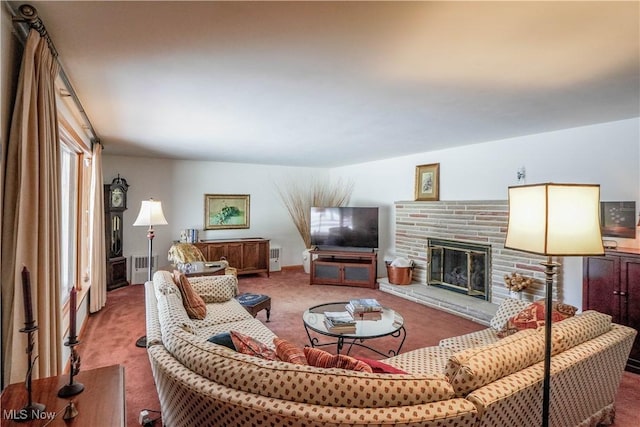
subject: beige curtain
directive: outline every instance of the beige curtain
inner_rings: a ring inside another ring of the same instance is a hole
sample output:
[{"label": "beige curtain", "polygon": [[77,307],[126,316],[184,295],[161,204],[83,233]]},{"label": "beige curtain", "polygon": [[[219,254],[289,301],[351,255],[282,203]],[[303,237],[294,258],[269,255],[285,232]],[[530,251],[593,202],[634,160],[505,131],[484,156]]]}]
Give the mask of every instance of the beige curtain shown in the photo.
[{"label": "beige curtain", "polygon": [[24,50],[6,154],[2,227],[2,344],[3,378],[6,383],[23,382],[27,371],[25,350],[27,346],[26,334],[18,332],[25,324],[21,278],[21,270],[25,265],[31,273],[33,312],[39,330],[35,334],[35,355],[39,356],[36,360],[33,371],[34,378],[60,374],[62,363],[60,277],[60,183],[58,130],[54,83],[59,67],[46,42],[35,30],[31,30]]},{"label": "beige curtain", "polygon": [[93,146],[91,177],[90,212],[90,244],[89,242],[90,257],[89,261],[90,265],[90,312],[93,313],[98,311],[105,306],[107,296],[106,281],[106,257],[104,223],[104,209],[102,167],[102,145],[98,143]]}]

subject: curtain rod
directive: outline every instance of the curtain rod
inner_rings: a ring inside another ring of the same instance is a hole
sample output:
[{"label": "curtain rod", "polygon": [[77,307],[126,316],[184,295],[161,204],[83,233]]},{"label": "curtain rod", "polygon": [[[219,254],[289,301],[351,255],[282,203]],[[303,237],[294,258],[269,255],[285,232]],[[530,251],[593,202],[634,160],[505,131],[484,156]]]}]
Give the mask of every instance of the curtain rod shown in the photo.
[{"label": "curtain rod", "polygon": [[46,41],[53,56],[59,65],[59,75],[66,89],[73,100],[92,136],[91,141],[92,145],[101,142],[90,121],[88,116],[81,103],[71,83],[58,58],[58,53],[53,42],[35,8],[28,4],[24,4],[19,7],[17,12],[14,10],[12,5],[6,2],[13,16],[14,26],[19,29],[19,37],[25,42],[29,32],[26,27],[36,30]]}]

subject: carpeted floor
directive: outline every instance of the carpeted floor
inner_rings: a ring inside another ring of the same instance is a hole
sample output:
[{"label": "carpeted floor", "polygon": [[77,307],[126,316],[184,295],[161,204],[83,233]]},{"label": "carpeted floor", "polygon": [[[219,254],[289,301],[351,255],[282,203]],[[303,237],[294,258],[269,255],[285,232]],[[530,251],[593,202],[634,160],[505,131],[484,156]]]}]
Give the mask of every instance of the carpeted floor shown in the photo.
[{"label": "carpeted floor", "polygon": [[[376,298],[384,305],[394,308],[404,316],[407,333],[402,352],[426,346],[436,345],[443,338],[483,329],[485,326],[376,290],[335,286],[309,286],[307,275],[300,270],[285,270],[281,272],[272,273],[270,279],[262,275],[240,277],[239,283],[240,291],[266,294],[272,297],[271,321],[266,325],[278,335],[302,346],[309,343],[301,319],[302,312],[310,306],[326,302],[368,297]],[[121,363],[125,368],[125,377],[127,422],[129,426],[138,425],[138,414],[142,409],[159,410],[159,404],[145,348],[135,347],[135,341],[145,333],[144,290],[143,285],[133,285],[109,292],[105,308],[98,313],[91,315],[81,335],[81,344],[77,347],[82,359],[82,370]],[[617,412],[615,427],[634,427],[640,425],[640,376],[625,371],[616,400]],[[398,344],[394,338],[381,338],[374,343],[380,348],[394,348]],[[351,353],[373,358],[380,357],[363,349],[358,349]],[[258,313],[259,320],[266,321],[265,311]]]}]

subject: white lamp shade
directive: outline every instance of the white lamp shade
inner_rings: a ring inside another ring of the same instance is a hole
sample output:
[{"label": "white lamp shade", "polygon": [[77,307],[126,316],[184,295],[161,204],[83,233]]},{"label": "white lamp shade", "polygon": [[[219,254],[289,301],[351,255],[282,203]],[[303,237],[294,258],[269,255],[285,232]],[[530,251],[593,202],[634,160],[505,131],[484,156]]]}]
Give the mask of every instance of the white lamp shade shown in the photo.
[{"label": "white lamp shade", "polygon": [[161,201],[150,199],[141,202],[141,208],[137,218],[133,224],[135,226],[143,226],[164,225],[168,225],[167,221],[164,216],[162,209]]},{"label": "white lamp shade", "polygon": [[600,185],[574,184],[559,184],[547,183],[525,186],[509,187],[509,220],[505,247],[544,255],[563,256],[573,256],[596,255],[604,253],[600,225]]}]

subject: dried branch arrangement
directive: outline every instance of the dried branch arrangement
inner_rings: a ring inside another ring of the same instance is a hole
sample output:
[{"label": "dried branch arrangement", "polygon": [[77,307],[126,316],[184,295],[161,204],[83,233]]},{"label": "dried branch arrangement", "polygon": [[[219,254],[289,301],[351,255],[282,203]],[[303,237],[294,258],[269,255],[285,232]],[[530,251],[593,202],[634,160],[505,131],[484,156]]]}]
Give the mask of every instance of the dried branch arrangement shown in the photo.
[{"label": "dried branch arrangement", "polygon": [[525,277],[519,274],[514,272],[509,275],[505,275],[504,279],[506,287],[511,291],[519,292],[525,289],[530,286],[534,283],[534,279]]},{"label": "dried branch arrangement", "polygon": [[310,226],[310,211],[311,207],[335,207],[344,206],[349,200],[353,191],[354,183],[344,181],[340,179],[334,182],[330,181],[320,181],[316,180],[309,183],[303,183],[292,180],[282,185],[277,185],[278,192],[290,215],[300,235],[304,242],[306,248],[311,247]]}]

